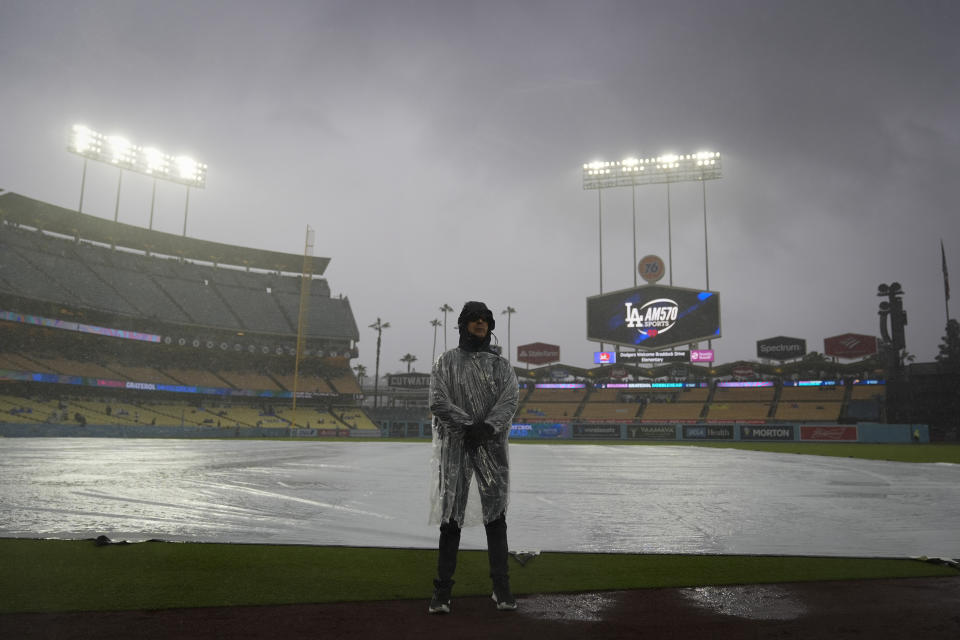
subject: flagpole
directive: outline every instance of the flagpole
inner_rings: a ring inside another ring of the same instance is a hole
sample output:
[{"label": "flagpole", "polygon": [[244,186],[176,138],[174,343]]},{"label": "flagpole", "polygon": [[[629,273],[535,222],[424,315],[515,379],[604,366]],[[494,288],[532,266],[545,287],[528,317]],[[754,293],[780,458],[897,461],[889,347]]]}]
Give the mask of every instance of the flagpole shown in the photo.
[{"label": "flagpole", "polygon": [[940,241],[941,246],[942,266],[942,270],[944,282],[945,308],[946,318],[948,325],[950,320],[949,305],[949,299],[950,295],[949,288],[948,272],[944,246],[942,237]]}]

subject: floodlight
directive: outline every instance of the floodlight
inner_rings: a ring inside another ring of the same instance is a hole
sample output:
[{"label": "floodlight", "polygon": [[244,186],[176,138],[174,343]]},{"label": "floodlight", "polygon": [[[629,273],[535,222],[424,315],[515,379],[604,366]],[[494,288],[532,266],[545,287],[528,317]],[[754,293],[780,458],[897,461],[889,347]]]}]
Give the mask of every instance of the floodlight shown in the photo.
[{"label": "floodlight", "polygon": [[[204,188],[207,165],[185,156],[174,158],[153,147],[142,148],[132,143],[122,136],[114,135],[107,137],[83,125],[73,125],[68,146],[68,150],[83,157],[141,173],[156,178],[163,178],[189,187]],[[171,165],[175,165],[176,170],[171,170]]]},{"label": "floodlight", "polygon": [[204,188],[207,165],[187,156],[174,158],[153,147],[143,148],[118,135],[106,137],[84,125],[77,124],[72,127],[67,150],[84,158],[83,175],[81,180],[80,201],[78,211],[82,213],[87,164],[86,160],[90,159],[116,166],[121,170],[118,179],[117,196],[114,219],[118,219],[121,186],[123,169],[131,170],[154,178],[154,183],[151,207],[150,228],[152,229],[156,179],[163,179],[187,186],[183,233],[186,235],[186,226],[189,203],[190,188]]},{"label": "floodlight", "polygon": [[125,137],[113,135],[105,138],[108,148],[108,160],[111,164],[125,166],[132,166],[138,150]]},{"label": "floodlight", "polygon": [[185,156],[181,156],[175,159],[175,163],[177,167],[178,177],[189,180],[194,180],[197,173],[197,165],[196,161],[189,157]]},{"label": "floodlight", "polygon": [[142,149],[142,157],[144,164],[144,173],[151,175],[161,174],[161,177],[169,172],[169,158],[159,150],[152,147]]},{"label": "floodlight", "polygon": [[721,178],[721,165],[719,152],[701,151],[696,153],[680,155],[669,153],[654,157],[644,158],[629,157],[621,161],[613,162],[597,160],[583,165],[583,189],[599,189],[650,184],[712,180]]},{"label": "floodlight", "polygon": [[96,132],[83,125],[78,124],[73,126],[70,138],[69,149],[77,153],[83,154],[89,152],[99,153],[102,136]]}]

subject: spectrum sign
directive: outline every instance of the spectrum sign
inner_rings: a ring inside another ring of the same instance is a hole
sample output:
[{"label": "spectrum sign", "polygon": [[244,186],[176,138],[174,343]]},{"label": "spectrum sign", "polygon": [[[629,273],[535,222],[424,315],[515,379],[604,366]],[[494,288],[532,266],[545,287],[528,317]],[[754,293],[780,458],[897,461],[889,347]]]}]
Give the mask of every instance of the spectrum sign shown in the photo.
[{"label": "spectrum sign", "polygon": [[656,350],[720,337],[720,302],[718,292],[655,285],[649,285],[587,297],[587,340],[647,350]]}]

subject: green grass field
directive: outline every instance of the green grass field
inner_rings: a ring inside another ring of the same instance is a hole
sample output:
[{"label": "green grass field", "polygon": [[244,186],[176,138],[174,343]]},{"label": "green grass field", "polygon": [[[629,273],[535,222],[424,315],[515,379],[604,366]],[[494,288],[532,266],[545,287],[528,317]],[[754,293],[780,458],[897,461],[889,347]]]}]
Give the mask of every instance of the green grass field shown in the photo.
[{"label": "green grass field", "polygon": [[[429,598],[436,558],[433,550],[148,542],[126,545],[96,546],[93,541],[0,539],[0,613],[29,612],[158,609],[182,607],[255,605]],[[909,559],[860,559],[848,558],[545,553],[522,566],[511,560],[512,584],[517,594],[825,580],[957,576],[956,569]],[[456,596],[488,594],[487,561],[484,551],[463,551],[458,565]]]},{"label": "green grass field", "polygon": [[[140,544],[97,546],[91,541],[0,539],[0,613],[50,611],[157,609],[177,607],[254,605],[429,598],[436,556],[433,550],[145,542]],[[956,569],[909,559],[806,557],[544,553],[524,566],[511,561],[513,589],[517,594],[825,580],[957,576]],[[798,454],[864,458],[902,462],[935,462],[960,463],[960,445],[809,444],[805,443],[669,443],[642,446],[713,446]],[[463,551],[458,565],[456,595],[485,595],[489,589],[485,552]],[[604,445],[637,445],[623,442],[597,442]]]}]

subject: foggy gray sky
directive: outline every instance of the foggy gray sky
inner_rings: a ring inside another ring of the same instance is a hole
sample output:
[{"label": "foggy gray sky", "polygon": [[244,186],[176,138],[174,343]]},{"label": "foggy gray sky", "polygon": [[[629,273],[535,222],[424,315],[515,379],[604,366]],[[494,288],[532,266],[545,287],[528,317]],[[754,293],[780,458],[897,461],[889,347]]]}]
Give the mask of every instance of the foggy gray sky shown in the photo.
[{"label": "foggy gray sky", "polygon": [[[876,286],[898,280],[906,291],[907,348],[923,362],[934,358],[946,323],[939,242],[944,241],[955,291],[960,291],[960,219],[957,202],[960,169],[959,4],[951,1],[877,2],[564,2],[318,2],[55,2],[9,0],[0,4],[0,188],[68,207],[78,206],[82,160],[65,150],[69,127],[76,122],[175,154],[188,153],[209,164],[207,189],[191,191],[188,236],[302,254],[306,224],[316,229],[315,255],[332,258],[326,274],[334,294],[348,295],[361,333],[359,361],[373,371],[377,333],[366,327],[380,317],[392,325],[384,332],[380,371],[405,371],[399,357],[412,352],[417,370],[429,370],[435,319],[443,302],[458,310],[466,299],[482,299],[497,313],[499,343],[507,345],[506,305],[514,306],[511,347],[536,341],[560,344],[563,363],[591,367],[596,344],[585,341],[585,298],[599,292],[596,192],[581,189],[581,165],[592,160],[716,150],[723,154],[724,177],[707,187],[711,288],[720,292],[723,337],[713,343],[719,362],[755,358],[755,340],[780,335],[806,338],[808,350],[823,351],[823,338],[850,331],[878,335]],[[674,286],[705,286],[701,185],[684,183],[671,188]],[[604,292],[634,286],[630,189],[603,192]],[[637,255],[668,254],[665,186],[637,188]],[[84,212],[112,219],[117,171],[92,162],[87,175]],[[121,198],[120,221],[148,226],[151,179],[126,173]],[[160,184],[154,228],[179,234],[183,223],[184,187]],[[455,313],[449,319],[448,344],[456,344]]]}]

